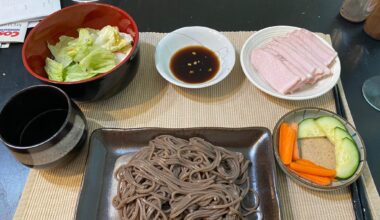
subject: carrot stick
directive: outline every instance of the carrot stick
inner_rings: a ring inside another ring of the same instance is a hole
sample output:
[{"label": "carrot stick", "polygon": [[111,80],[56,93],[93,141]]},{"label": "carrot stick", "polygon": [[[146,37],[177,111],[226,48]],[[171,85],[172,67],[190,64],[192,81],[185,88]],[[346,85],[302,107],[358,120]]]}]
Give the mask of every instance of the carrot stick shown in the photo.
[{"label": "carrot stick", "polygon": [[[322,168],[329,169],[322,166],[320,166],[316,164],[309,160],[304,159],[301,159],[297,160],[294,162],[302,165],[311,166]],[[329,178],[333,181],[335,181],[335,176]]]},{"label": "carrot stick", "polygon": [[[316,164],[313,162],[309,160],[304,159],[301,159],[297,160],[294,162],[302,165],[315,167],[319,168],[328,169],[330,169]],[[334,179],[335,177],[336,176],[332,177]]]},{"label": "carrot stick", "polygon": [[[298,140],[296,136],[294,143],[292,158],[293,161],[300,159],[299,155]],[[298,129],[298,125],[295,123],[291,123],[290,126],[295,132],[297,134]]]},{"label": "carrot stick", "polygon": [[294,170],[291,170],[301,177],[310,181],[319,185],[330,185],[332,181],[331,178],[327,177],[318,176],[304,173],[298,172]]},{"label": "carrot stick", "polygon": [[297,163],[302,165],[317,166],[319,165],[317,165],[311,161],[306,159],[299,159],[295,161]]},{"label": "carrot stick", "polygon": [[319,176],[330,177],[335,177],[337,171],[329,169],[321,167],[307,165],[303,165],[298,163],[293,162],[288,166],[292,169],[298,172],[315,175]]},{"label": "carrot stick", "polygon": [[[294,143],[296,137],[296,133],[295,132],[288,124],[284,123],[280,126],[280,136],[279,145],[280,157],[283,163],[286,165],[290,164],[292,162],[292,158]],[[282,136],[281,134],[282,132]]]}]

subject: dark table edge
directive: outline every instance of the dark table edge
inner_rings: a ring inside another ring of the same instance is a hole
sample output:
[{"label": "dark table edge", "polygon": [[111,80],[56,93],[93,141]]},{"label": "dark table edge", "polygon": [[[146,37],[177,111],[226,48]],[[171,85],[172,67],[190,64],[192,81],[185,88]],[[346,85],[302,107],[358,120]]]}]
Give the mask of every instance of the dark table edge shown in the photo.
[{"label": "dark table edge", "polygon": [[[362,177],[361,177],[356,181],[350,185],[350,189],[351,193],[353,206],[355,214],[356,219],[359,220],[368,220],[372,219],[371,211],[368,205],[368,201],[364,191],[365,186],[364,185]],[[337,114],[341,116],[342,118],[347,119],[346,114],[346,112],[342,103],[342,100],[338,86],[339,85],[335,85],[333,89],[333,93],[335,102],[336,110]]]}]

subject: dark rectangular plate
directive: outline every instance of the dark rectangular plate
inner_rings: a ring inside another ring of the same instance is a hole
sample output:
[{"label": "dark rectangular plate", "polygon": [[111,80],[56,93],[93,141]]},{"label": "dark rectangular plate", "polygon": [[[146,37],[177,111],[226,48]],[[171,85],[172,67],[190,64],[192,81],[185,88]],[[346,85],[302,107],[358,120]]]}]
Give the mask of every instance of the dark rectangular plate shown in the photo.
[{"label": "dark rectangular plate", "polygon": [[186,128],[178,129],[156,128],[114,129],[99,129],[94,131],[91,136],[88,159],[80,197],[77,208],[76,219],[81,220],[94,219],[112,219],[113,207],[110,205],[113,197],[112,188],[114,166],[116,161],[120,156],[138,151],[141,147],[146,146],[150,140],[160,135],[167,134],[186,139],[193,137],[200,137],[216,145],[225,147],[230,150],[243,153],[252,163],[250,170],[251,183],[251,187],[258,192],[260,200],[260,204],[259,208],[264,218],[272,220],[281,219],[277,189],[275,165],[270,131],[266,128],[252,127],[247,128]]}]

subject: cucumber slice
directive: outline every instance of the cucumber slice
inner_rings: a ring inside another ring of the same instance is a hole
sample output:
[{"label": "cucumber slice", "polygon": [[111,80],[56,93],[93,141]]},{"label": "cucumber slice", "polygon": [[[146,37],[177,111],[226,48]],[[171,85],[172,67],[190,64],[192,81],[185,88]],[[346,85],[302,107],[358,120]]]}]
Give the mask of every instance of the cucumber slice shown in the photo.
[{"label": "cucumber slice", "polygon": [[334,134],[335,146],[340,146],[343,139],[346,138],[351,139],[349,140],[353,141],[353,139],[349,133],[345,130],[341,129],[340,127],[336,127],[334,130]]},{"label": "cucumber slice", "polygon": [[298,126],[298,138],[303,138],[320,137],[324,137],[326,136],[324,132],[318,126],[313,118],[307,118],[300,122]]},{"label": "cucumber slice", "polygon": [[321,117],[320,117],[315,120],[318,126],[323,130],[327,137],[330,141],[332,143],[335,145],[335,137],[334,139],[335,134],[334,130],[337,126],[345,131],[346,131],[346,129],[343,123],[339,120],[334,117],[328,116],[323,116]]},{"label": "cucumber slice", "polygon": [[336,177],[342,179],[346,179],[352,176],[356,171],[358,167],[360,158],[359,157],[359,152],[356,145],[353,141],[348,138],[344,138],[341,143],[336,149],[336,153],[335,151],[336,157]]}]

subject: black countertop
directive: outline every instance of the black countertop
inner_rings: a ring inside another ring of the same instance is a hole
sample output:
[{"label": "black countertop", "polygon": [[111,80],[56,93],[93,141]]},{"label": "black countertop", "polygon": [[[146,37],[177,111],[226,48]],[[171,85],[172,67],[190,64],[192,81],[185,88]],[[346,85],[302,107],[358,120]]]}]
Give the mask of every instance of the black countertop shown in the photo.
[{"label": "black countertop", "polygon": [[[275,25],[289,25],[303,27],[315,32],[323,32],[331,35],[334,48],[338,51],[342,67],[341,77],[345,90],[350,108],[357,128],[366,143],[369,165],[378,190],[380,190],[380,162],[377,158],[380,153],[380,149],[377,145],[380,141],[380,113],[369,106],[362,96],[361,88],[364,81],[371,76],[380,74],[380,41],[376,41],[368,37],[363,31],[363,23],[354,24],[347,21],[339,16],[339,11],[342,1],[335,0],[327,1],[315,1],[295,0],[291,1],[277,0],[238,0],[234,1],[226,0],[168,0],[152,1],[130,0],[115,0],[111,1],[100,1],[113,4],[125,10],[134,17],[141,32],[170,32],[180,27],[195,25],[207,26],[222,31],[251,31]],[[16,162],[4,146],[0,142],[0,219],[12,219],[23,189],[29,170]],[[17,91],[28,86],[41,83],[27,73],[22,63],[21,56],[22,44],[11,44],[10,49],[0,49],[0,108],[2,108],[9,97]],[[68,0],[61,1],[63,8],[74,3]]]}]

